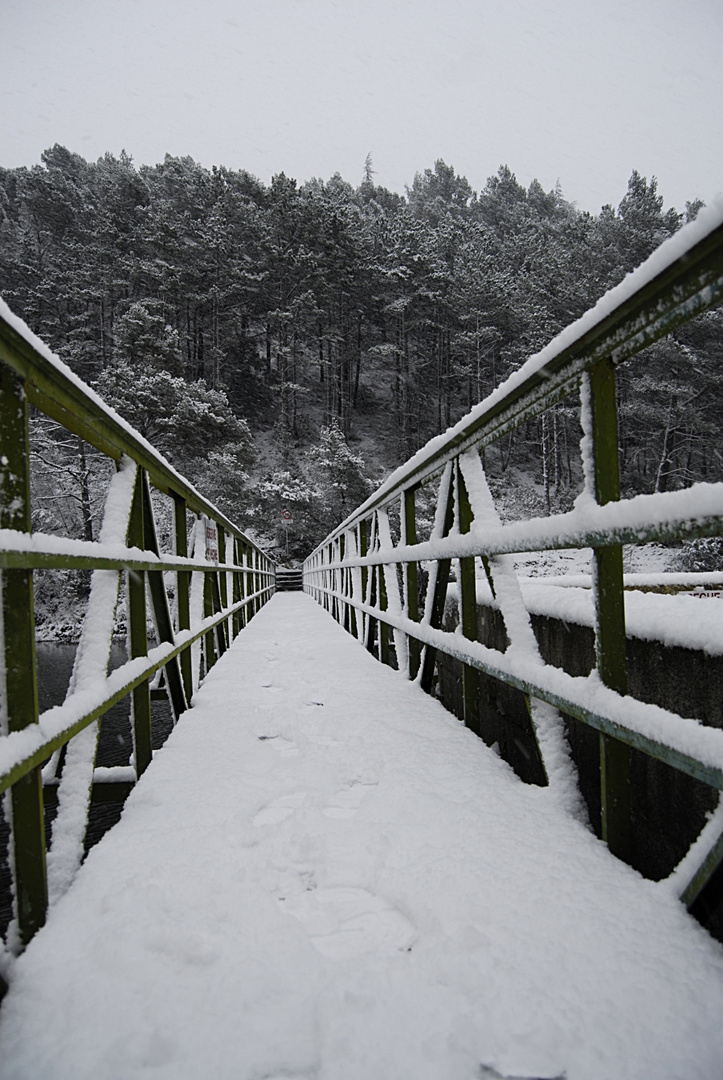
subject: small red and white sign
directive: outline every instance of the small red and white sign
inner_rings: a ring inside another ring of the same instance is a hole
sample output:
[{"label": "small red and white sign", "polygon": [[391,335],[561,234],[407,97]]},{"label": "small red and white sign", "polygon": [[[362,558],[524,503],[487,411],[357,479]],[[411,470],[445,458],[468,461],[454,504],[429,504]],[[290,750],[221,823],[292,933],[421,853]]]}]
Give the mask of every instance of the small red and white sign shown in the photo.
[{"label": "small red and white sign", "polygon": [[293,519],[291,511],[284,509],[281,514],[281,525],[288,528],[292,525]]},{"label": "small red and white sign", "polygon": [[206,518],[205,525],[205,554],[206,560],[217,564],[219,560],[218,549],[218,540],[217,525],[212,521]]}]

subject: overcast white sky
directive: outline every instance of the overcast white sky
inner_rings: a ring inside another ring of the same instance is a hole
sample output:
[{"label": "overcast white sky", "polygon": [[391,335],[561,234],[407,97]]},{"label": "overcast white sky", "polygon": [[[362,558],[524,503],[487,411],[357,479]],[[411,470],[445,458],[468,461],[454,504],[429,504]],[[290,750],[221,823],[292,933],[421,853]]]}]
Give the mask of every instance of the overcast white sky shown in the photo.
[{"label": "overcast white sky", "polygon": [[723,0],[23,0],[0,0],[0,166],[38,164],[42,150],[58,142],[90,160],[125,149],[137,164],[160,162],[166,153],[248,170],[265,182],[281,170],[301,181],[339,172],[355,186],[361,181],[365,156],[371,151],[377,182],[398,191],[441,156],[478,189],[505,162],[526,186],[534,176],[549,190],[559,178],[565,197],[594,212],[623,198],[632,168],[657,177],[666,205],[683,209],[686,199],[711,199],[723,186]]}]

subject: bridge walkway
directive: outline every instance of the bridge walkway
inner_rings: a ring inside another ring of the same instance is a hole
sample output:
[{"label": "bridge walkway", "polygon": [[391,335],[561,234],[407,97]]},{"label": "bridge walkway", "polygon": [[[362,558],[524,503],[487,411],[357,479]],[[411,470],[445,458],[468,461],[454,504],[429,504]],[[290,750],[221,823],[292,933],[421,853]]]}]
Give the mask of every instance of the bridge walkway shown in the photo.
[{"label": "bridge walkway", "polygon": [[562,1077],[572,1080],[702,1079],[722,1074],[723,952],[664,885],[644,880],[609,851],[550,789],[524,785],[496,755],[430,697],[373,658],[307,595],[288,593],[274,596],[220,659],[130,797],[120,822],[90,854],[71,887],[19,960],[0,1017],[0,1071],[5,1079],[38,1077],[107,1080],[213,1077],[217,1080],[462,1080],[484,1077]]}]

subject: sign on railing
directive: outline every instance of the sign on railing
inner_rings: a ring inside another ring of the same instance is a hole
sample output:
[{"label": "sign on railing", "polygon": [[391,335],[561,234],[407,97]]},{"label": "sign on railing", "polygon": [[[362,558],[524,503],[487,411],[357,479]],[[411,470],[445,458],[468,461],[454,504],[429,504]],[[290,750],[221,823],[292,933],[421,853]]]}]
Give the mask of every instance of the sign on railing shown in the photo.
[{"label": "sign on railing", "polygon": [[[461,662],[463,717],[469,728],[481,733],[480,674],[526,694],[534,742],[543,776],[572,805],[577,803],[577,786],[560,712],[599,732],[601,831],[613,852],[629,860],[631,843],[630,748],[634,748],[720,791],[723,787],[723,733],[628,695],[622,544],[723,535],[723,484],[699,484],[688,490],[621,500],[619,471],[615,374],[617,365],[719,301],[723,294],[723,204],[721,200],[660,247],[650,259],[520,369],[453,428],[421,449],[335,530],[304,563],[305,589],[383,662],[392,662],[429,693],[434,687],[440,653]],[[505,524],[499,518],[479,455],[482,449],[578,389],[581,393],[583,492],[570,513]],[[578,677],[543,661],[511,557],[514,553],[592,547],[596,667],[588,677]],[[691,905],[723,858],[723,810],[718,809],[673,880],[685,902]],[[503,616],[506,650],[480,643],[480,612],[486,603]],[[429,535],[418,536],[417,497],[421,488],[436,495],[436,515]],[[455,569],[458,623],[454,631],[443,623],[452,565]]]},{"label": "sign on railing", "polygon": [[[181,476],[135,430],[120,419],[0,302],[0,552],[4,669],[0,747],[0,792],[10,791],[15,908],[7,946],[17,952],[44,922],[47,908],[67,888],[82,858],[88,807],[94,797],[124,799],[132,781],[143,773],[152,759],[151,678],[161,679],[153,692],[166,694],[175,721],[189,705],[200,678],[274,591],[275,572],[269,558]],[[108,489],[101,533],[96,542],[31,533],[28,410],[32,405],[111,459],[116,466]],[[33,570],[92,569],[90,593],[70,685],[64,704],[38,716],[33,590]],[[131,768],[95,770],[99,720],[118,700],[131,696],[133,749]],[[108,675],[108,664],[118,600],[124,599],[128,624],[128,661]],[[160,549],[153,502],[164,497],[172,509],[172,552]],[[58,802],[46,860],[43,808],[44,791]],[[148,617],[153,623],[155,641],[148,641]]]}]

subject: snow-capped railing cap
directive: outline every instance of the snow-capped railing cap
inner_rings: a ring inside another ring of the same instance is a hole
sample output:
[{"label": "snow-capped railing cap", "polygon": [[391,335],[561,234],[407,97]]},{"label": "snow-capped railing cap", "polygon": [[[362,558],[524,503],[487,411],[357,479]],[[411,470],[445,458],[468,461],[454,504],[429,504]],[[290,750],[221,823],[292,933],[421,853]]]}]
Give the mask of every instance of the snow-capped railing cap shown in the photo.
[{"label": "snow-capped railing cap", "polygon": [[601,297],[596,304],[529,359],[502,384],[446,432],[432,439],[395,472],[321,543],[325,544],[363,517],[388,502],[401,491],[426,480],[456,456],[474,446],[484,446],[543,410],[573,388],[581,373],[606,356],[619,364],[723,297],[723,195],[718,195],[696,218],[668,239],[642,264]]}]

